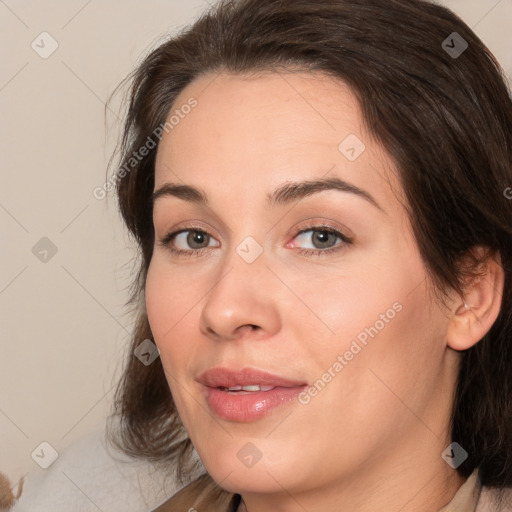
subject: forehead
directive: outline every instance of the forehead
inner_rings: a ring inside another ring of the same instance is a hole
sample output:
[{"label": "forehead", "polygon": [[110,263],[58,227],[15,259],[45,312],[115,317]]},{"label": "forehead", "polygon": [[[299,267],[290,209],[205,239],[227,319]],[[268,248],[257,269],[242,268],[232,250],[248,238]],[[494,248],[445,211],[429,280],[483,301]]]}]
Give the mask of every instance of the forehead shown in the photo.
[{"label": "forehead", "polygon": [[[251,75],[236,75],[224,73],[208,74],[197,79],[184,89],[172,107],[169,118],[193,98],[198,104],[186,115],[182,114],[171,130],[163,136],[158,149],[155,173],[155,189],[167,181],[180,181],[206,188],[210,185],[245,194],[249,185],[265,193],[286,181],[316,178],[326,175],[351,180],[356,186],[368,187],[370,181],[374,182],[373,188],[381,182],[389,182],[389,170],[393,168],[391,160],[382,147],[374,141],[366,131],[357,97],[345,83],[322,74],[265,72]],[[364,150],[357,159],[351,160],[342,152],[344,140],[360,144]]]},{"label": "forehead", "polygon": [[[242,148],[249,155],[276,150],[320,143],[324,145],[335,144],[342,134],[349,129],[360,133],[362,129],[359,109],[355,97],[346,85],[322,75],[313,75],[305,73],[275,73],[267,72],[253,75],[210,74],[199,78],[183,90],[173,105],[169,117],[192,98],[197,99],[197,106],[184,118],[179,121],[161,142],[159,150],[161,154],[173,149],[185,142],[188,149],[195,147],[215,149],[218,154],[227,147],[231,150]],[[332,121],[333,111],[338,113],[336,126]]]}]

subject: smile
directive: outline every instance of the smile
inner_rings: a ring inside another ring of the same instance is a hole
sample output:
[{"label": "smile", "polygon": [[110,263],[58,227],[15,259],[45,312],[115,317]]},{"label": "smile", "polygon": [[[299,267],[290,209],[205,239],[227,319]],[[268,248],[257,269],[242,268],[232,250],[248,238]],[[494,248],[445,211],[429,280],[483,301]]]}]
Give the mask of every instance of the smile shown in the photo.
[{"label": "smile", "polygon": [[232,370],[225,368],[214,368],[205,372],[196,380],[203,385],[203,391],[208,407],[215,415],[224,420],[238,422],[252,422],[267,416],[270,412],[291,402],[307,387],[307,383],[294,380],[248,368],[241,370]]}]

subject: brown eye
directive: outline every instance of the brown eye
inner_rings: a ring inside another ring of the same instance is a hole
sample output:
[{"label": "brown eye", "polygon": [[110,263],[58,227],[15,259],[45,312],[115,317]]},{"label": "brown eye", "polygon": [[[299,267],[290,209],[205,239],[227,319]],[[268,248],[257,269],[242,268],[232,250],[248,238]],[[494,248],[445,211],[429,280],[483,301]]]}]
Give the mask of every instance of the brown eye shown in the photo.
[{"label": "brown eye", "polygon": [[[188,234],[186,238],[187,243],[189,247],[193,249],[197,249],[207,247],[209,243],[210,237],[207,233],[199,231],[188,231]],[[206,241],[206,246],[205,244]]]}]

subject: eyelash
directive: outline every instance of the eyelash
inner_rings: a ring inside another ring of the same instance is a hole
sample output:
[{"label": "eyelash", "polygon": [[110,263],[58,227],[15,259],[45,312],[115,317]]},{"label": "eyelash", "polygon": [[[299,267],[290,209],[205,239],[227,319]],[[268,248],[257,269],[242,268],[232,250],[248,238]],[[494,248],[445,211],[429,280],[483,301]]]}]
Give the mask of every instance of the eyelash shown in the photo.
[{"label": "eyelash", "polygon": [[353,239],[349,237],[334,227],[324,224],[320,224],[307,227],[297,232],[293,237],[293,239],[304,233],[309,231],[316,232],[322,232],[330,234],[333,234],[343,242],[326,249],[298,249],[297,251],[301,256],[316,257],[320,257],[330,255],[353,243]]},{"label": "eyelash", "polygon": [[[343,242],[327,249],[300,249],[296,251],[302,256],[317,257],[329,255],[340,250],[353,243],[353,239],[332,226],[325,224],[319,224],[306,227],[294,234],[293,239],[304,233],[309,231],[324,232],[333,234]],[[210,252],[212,248],[205,247],[205,248],[185,250],[181,249],[176,249],[172,247],[171,243],[176,236],[184,232],[200,232],[210,236],[204,229],[196,226],[188,226],[188,227],[169,233],[158,243],[172,254],[176,256],[186,256],[190,257],[194,256],[198,257],[207,252]]]}]

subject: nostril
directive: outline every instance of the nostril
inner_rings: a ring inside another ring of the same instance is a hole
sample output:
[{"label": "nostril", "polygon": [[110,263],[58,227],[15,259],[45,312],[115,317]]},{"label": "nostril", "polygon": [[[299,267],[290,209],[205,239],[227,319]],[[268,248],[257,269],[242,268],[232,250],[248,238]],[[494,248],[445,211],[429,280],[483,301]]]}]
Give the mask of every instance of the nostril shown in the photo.
[{"label": "nostril", "polygon": [[242,332],[246,330],[251,331],[256,331],[260,329],[260,326],[253,324],[247,324],[240,326],[238,329],[239,332]]}]

